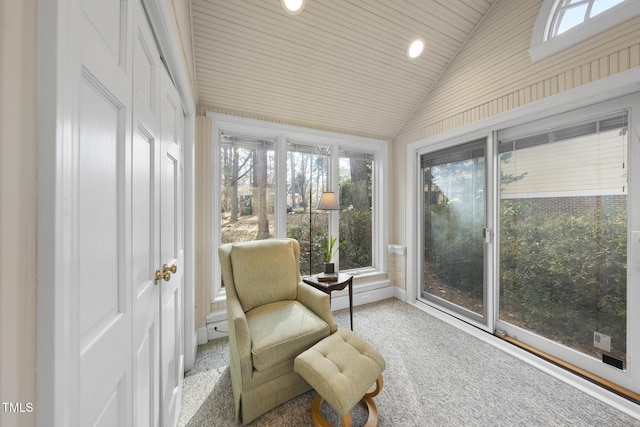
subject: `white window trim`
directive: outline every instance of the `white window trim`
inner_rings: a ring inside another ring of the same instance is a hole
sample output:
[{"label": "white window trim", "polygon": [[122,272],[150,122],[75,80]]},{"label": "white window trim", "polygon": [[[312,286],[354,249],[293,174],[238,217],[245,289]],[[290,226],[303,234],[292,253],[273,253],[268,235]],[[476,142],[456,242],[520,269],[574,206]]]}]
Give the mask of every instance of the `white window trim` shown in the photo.
[{"label": "white window trim", "polygon": [[542,60],[562,51],[626,21],[640,13],[640,1],[626,1],[589,19],[586,23],[580,24],[548,40],[545,40],[555,6],[560,0],[545,0],[538,15],[532,34],[531,46],[529,52],[532,63]]},{"label": "white window trim", "polygon": [[[220,190],[218,168],[220,163],[219,136],[221,131],[272,139],[276,140],[276,168],[277,182],[286,182],[286,168],[278,167],[287,161],[287,140],[293,140],[312,145],[330,146],[332,154],[329,182],[339,184],[338,157],[339,147],[374,153],[374,169],[372,173],[373,185],[372,227],[373,239],[372,260],[373,266],[352,271],[360,277],[370,275],[374,275],[387,272],[388,220],[389,211],[388,195],[389,141],[362,137],[283,124],[216,113],[208,112],[206,116],[212,119],[211,161],[212,175],[211,232],[212,257],[211,280],[211,302],[220,302],[226,300],[226,294],[220,283],[221,269],[217,254],[217,248],[221,242],[220,221]],[[286,217],[277,210],[275,217],[275,238],[286,238]],[[276,203],[283,206],[286,202],[286,195],[284,191],[276,191]],[[338,217],[330,222],[330,231],[332,235],[338,235]]]}]

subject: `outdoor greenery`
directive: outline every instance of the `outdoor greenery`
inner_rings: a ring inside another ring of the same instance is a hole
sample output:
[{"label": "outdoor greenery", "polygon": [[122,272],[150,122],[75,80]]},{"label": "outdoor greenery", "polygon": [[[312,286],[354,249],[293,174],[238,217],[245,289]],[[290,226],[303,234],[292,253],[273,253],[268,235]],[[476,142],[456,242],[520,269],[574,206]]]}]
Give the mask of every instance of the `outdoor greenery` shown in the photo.
[{"label": "outdoor greenery", "polygon": [[[358,211],[345,209],[340,211],[341,218],[340,223],[340,240],[345,245],[340,248],[340,271],[358,267],[371,265],[371,213],[366,211]],[[302,274],[309,274],[309,214],[300,214],[294,213],[287,216],[287,236],[299,241],[301,249],[301,257],[300,262]],[[326,253],[322,243],[327,236],[327,231],[328,212],[313,212],[312,219],[312,229],[311,250],[312,274],[322,271]],[[356,242],[356,244],[344,243],[345,242]]]},{"label": "outdoor greenery", "polygon": [[[279,207],[275,206],[277,186],[275,172],[275,153],[272,141],[238,135],[225,135],[221,137],[222,142],[220,151],[221,213],[221,243],[236,242],[274,237],[275,217],[274,213]],[[286,185],[280,189],[286,191],[287,236],[299,240],[301,249],[301,271],[304,275],[323,271],[324,256],[323,239],[327,237],[329,212],[315,209],[322,192],[329,189],[329,170],[330,150],[326,147],[306,145],[297,143],[290,146],[287,153],[286,172]],[[339,235],[331,259],[339,251],[339,270],[372,267],[372,178],[373,160],[370,154],[341,151],[339,159],[339,184],[335,190],[339,191],[340,209],[338,213]]]},{"label": "outdoor greenery", "polygon": [[519,322],[521,326],[547,337],[553,336],[565,345],[575,348],[592,348],[594,330],[612,337],[612,350],[616,353],[626,352],[626,209],[590,209],[577,214],[540,212],[531,200],[503,200],[501,205],[500,290],[500,312],[508,312]]},{"label": "outdoor greenery", "polygon": [[[612,354],[620,358],[626,351],[626,208],[596,208],[573,212],[548,213],[536,205],[535,199],[501,200],[500,235],[500,317],[509,322],[586,353],[592,352],[594,330],[612,337]],[[473,218],[464,209],[464,205],[447,203],[427,206],[429,222],[425,259],[429,261],[431,279],[471,298],[482,299],[482,266],[482,239],[481,226],[463,218]]]},{"label": "outdoor greenery", "polygon": [[372,213],[370,209],[343,209],[340,213],[340,223],[339,230],[340,238],[347,242],[345,246],[340,250],[340,270],[347,270],[356,268],[369,267],[373,265],[372,256],[373,251],[372,244]]},{"label": "outdoor greenery", "polygon": [[456,203],[445,203],[443,204],[429,204],[425,209],[429,224],[425,229],[425,260],[428,260],[432,274],[439,284],[445,284],[467,294],[471,298],[483,299],[483,239],[482,235],[483,221],[483,209],[473,209],[472,205]]}]

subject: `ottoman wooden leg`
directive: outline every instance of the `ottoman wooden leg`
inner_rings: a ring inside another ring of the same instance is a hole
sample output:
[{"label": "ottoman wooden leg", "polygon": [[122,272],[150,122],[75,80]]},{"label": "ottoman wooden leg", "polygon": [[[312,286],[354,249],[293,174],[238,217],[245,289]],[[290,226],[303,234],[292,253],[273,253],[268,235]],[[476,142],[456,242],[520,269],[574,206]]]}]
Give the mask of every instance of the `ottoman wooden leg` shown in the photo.
[{"label": "ottoman wooden leg", "polygon": [[371,398],[377,396],[381,390],[383,386],[383,378],[381,374],[376,380],[376,385],[375,383],[376,388],[374,390],[368,391],[365,395],[365,397],[369,397]]},{"label": "ottoman wooden leg", "polygon": [[[368,414],[368,418],[365,427],[374,427],[378,425],[378,414],[377,407],[372,398],[379,394],[383,386],[383,379],[381,374],[376,380],[375,389],[366,393],[361,401],[367,406]],[[317,394],[312,403],[312,420],[315,427],[333,427],[321,414],[321,407],[324,400],[320,394]],[[352,427],[352,422],[350,412],[341,417],[341,423],[343,427]]]}]

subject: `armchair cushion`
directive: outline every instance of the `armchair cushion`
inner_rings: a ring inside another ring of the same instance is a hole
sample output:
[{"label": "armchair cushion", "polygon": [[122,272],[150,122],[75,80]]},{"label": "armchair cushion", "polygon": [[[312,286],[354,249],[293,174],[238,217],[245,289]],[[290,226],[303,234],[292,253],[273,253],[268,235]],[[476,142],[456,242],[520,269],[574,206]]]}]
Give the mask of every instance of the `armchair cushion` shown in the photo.
[{"label": "armchair cushion", "polygon": [[295,256],[292,242],[272,240],[269,245],[260,244],[261,241],[245,242],[239,245],[233,245],[231,252],[231,258],[236,292],[245,313],[258,306],[282,300],[292,300],[296,299],[299,278],[298,263]]},{"label": "armchair cushion", "polygon": [[291,360],[330,334],[329,325],[300,302],[292,300],[284,300],[257,307],[247,312],[246,316],[251,338],[252,346],[251,350],[254,370],[261,371],[267,370],[286,361]]}]

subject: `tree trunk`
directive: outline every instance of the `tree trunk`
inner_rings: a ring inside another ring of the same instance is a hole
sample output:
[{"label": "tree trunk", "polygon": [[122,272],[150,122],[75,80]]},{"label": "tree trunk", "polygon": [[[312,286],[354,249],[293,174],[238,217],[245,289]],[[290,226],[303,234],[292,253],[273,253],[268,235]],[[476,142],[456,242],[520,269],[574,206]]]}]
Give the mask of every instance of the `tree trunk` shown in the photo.
[{"label": "tree trunk", "polygon": [[230,222],[235,223],[238,221],[239,209],[238,191],[239,167],[239,153],[237,148],[234,148],[232,155],[232,166],[231,189],[231,196],[230,200],[231,208],[231,213]]},{"label": "tree trunk", "polygon": [[263,149],[257,150],[255,168],[255,173],[257,192],[257,206],[253,206],[258,209],[258,230],[256,238],[258,240],[270,238],[267,199],[267,151]]},{"label": "tree trunk", "polygon": [[369,170],[366,160],[356,159],[350,159],[351,183],[351,203],[353,204],[353,208],[359,210],[370,208],[368,182]]}]

